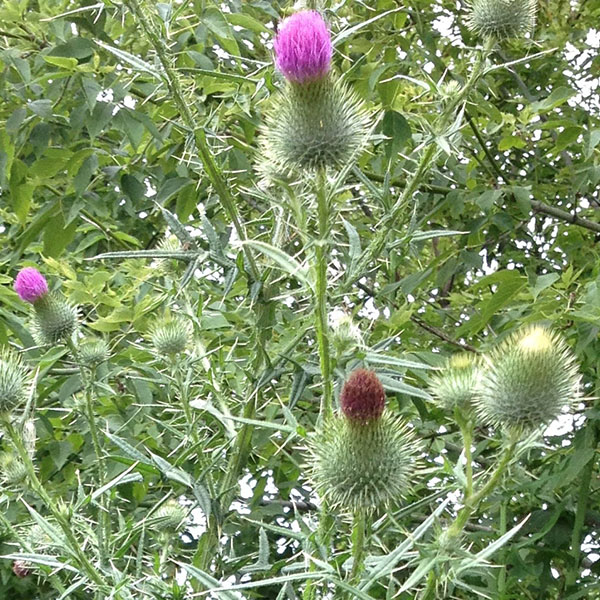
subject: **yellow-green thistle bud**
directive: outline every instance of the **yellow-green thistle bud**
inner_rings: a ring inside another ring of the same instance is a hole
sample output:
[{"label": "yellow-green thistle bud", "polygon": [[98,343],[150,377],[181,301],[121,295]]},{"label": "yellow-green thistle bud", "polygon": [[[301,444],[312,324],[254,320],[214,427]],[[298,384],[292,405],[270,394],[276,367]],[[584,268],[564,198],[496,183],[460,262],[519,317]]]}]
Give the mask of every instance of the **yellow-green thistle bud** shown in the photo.
[{"label": "yellow-green thistle bud", "polygon": [[6,349],[0,349],[0,414],[7,413],[17,407],[24,399],[26,395],[27,385],[27,373],[18,355]]},{"label": "yellow-green thistle bud", "polygon": [[174,499],[170,499],[161,506],[154,514],[156,520],[155,525],[156,529],[162,533],[176,532],[181,530],[185,525],[188,513],[184,506],[181,505],[181,503]]},{"label": "yellow-green thistle bud", "polygon": [[265,164],[265,171],[285,173],[308,170],[312,171],[326,167],[338,168],[344,165],[364,147],[367,141],[369,129],[369,117],[361,101],[339,79],[328,77],[302,83],[289,82],[284,90],[275,98],[272,109],[267,113],[263,144],[263,156]]},{"label": "yellow-green thistle bud", "polygon": [[188,345],[191,335],[191,329],[188,322],[178,317],[174,317],[168,320],[156,323],[152,328],[150,334],[151,342],[158,354],[172,356],[184,352]]},{"label": "yellow-green thistle bud", "polygon": [[313,480],[318,493],[331,504],[346,510],[373,509],[401,499],[410,490],[415,464],[415,452],[418,447],[407,425],[385,411],[385,392],[375,373],[362,369],[354,371],[344,386],[341,396],[341,413],[330,418],[316,435],[310,446]]},{"label": "yellow-green thistle bud", "polygon": [[50,345],[63,341],[68,340],[75,329],[77,324],[77,311],[61,294],[47,293],[33,303],[35,314],[36,336],[41,344]]},{"label": "yellow-green thistle bud", "polygon": [[532,31],[535,25],[537,6],[537,0],[471,0],[469,5],[470,11],[467,21],[467,27],[482,37],[490,37],[498,39],[517,38]]},{"label": "yellow-green thistle bud", "polygon": [[20,484],[26,479],[27,473],[25,466],[19,457],[11,452],[4,452],[0,454],[0,473],[2,478],[2,482],[8,486]]},{"label": "yellow-green thistle bud", "polygon": [[502,426],[509,429],[531,430],[547,424],[556,418],[565,406],[578,398],[580,378],[575,357],[562,338],[543,327],[535,326],[519,331],[501,344],[488,358],[488,368],[483,370],[475,402],[477,413],[483,422],[495,426]]},{"label": "yellow-green thistle bud", "polygon": [[85,366],[92,368],[97,366],[108,360],[110,353],[109,345],[106,341],[100,338],[87,338],[80,343],[78,349],[78,356],[81,363]]},{"label": "yellow-green thistle bud", "polygon": [[467,412],[471,409],[476,392],[476,387],[479,369],[477,356],[466,353],[462,353],[451,357],[443,368],[430,379],[430,391],[436,403],[443,409],[452,413],[456,408],[461,412]]}]

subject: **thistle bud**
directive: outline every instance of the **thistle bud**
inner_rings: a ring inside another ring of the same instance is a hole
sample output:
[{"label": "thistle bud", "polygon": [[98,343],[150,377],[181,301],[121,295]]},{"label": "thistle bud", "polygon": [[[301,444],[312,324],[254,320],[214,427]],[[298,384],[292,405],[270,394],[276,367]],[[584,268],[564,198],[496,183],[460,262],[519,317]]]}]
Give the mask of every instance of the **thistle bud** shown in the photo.
[{"label": "thistle bud", "polygon": [[328,167],[341,167],[365,145],[368,134],[369,118],[357,96],[349,91],[340,80],[330,76],[332,45],[327,27],[321,16],[316,11],[301,11],[284,20],[274,43],[276,65],[288,82],[286,88],[277,98],[271,111],[267,114],[263,153],[265,161],[265,171],[279,171],[286,173],[296,170],[312,170]]},{"label": "thistle bud", "polygon": [[339,355],[341,355],[358,347],[362,346],[362,337],[359,327],[353,321],[351,316],[350,316],[341,311],[332,313],[330,320],[331,340],[333,346]]},{"label": "thistle bud", "polygon": [[575,358],[563,339],[543,327],[535,326],[518,332],[500,345],[489,357],[487,370],[483,372],[476,399],[476,410],[483,422],[495,426],[503,426],[510,429],[532,430],[550,422],[558,416],[563,408],[578,397],[580,379]]},{"label": "thistle bud", "polygon": [[405,424],[385,411],[385,391],[375,372],[359,368],[352,373],[343,387],[340,399],[341,413],[330,418],[316,435],[310,446],[312,461],[312,476],[318,493],[332,504],[348,510],[373,509],[400,499],[410,490],[411,477],[414,470],[416,445],[412,434]]},{"label": "thistle bud", "polygon": [[12,566],[13,573],[20,578],[25,578],[32,574],[33,570],[31,567],[31,563],[27,561],[23,560],[14,560]]},{"label": "thistle bud", "polygon": [[78,349],[78,357],[81,363],[82,364],[90,368],[94,368],[108,360],[110,353],[109,347],[107,342],[100,338],[87,338],[80,343]]},{"label": "thistle bud", "polygon": [[2,482],[8,486],[21,484],[26,479],[27,473],[25,466],[19,457],[11,452],[4,452],[0,454],[0,473],[2,478]]},{"label": "thistle bud", "polygon": [[156,527],[161,533],[176,532],[182,529],[187,519],[187,512],[185,508],[181,503],[174,499],[170,499],[159,508],[154,515],[157,521],[156,523]]},{"label": "thistle bud", "polygon": [[77,324],[77,310],[62,295],[58,294],[48,293],[40,298],[34,303],[36,328],[35,333],[38,340],[41,344],[52,345],[62,341],[68,340],[75,329]]},{"label": "thistle bud", "polygon": [[478,375],[478,363],[476,355],[463,353],[452,356],[441,371],[432,377],[430,384],[430,391],[437,404],[446,411],[453,412],[455,408],[462,412],[467,412],[471,410],[476,391],[476,387]]},{"label": "thistle bud", "polygon": [[188,345],[191,335],[190,327],[187,321],[180,318],[172,318],[168,320],[156,323],[151,330],[150,334],[151,342],[158,354],[173,356],[184,352]]},{"label": "thistle bud", "polygon": [[373,421],[377,421],[383,413],[385,405],[385,391],[376,374],[372,371],[364,369],[357,369],[350,376],[344,385],[341,393],[340,400],[341,409],[345,417],[351,422],[357,424],[364,424]]},{"label": "thistle bud", "polygon": [[27,383],[27,373],[23,366],[19,356],[8,350],[4,349],[0,349],[0,414],[7,413],[17,407],[24,399],[26,395]]},{"label": "thistle bud", "polygon": [[352,421],[338,415],[326,422],[324,428],[317,433],[310,446],[312,477],[317,492],[332,505],[345,510],[374,509],[401,500],[410,491],[416,463],[415,451],[418,447],[410,430],[402,421],[384,412],[378,420],[362,423],[359,427]]},{"label": "thistle bud", "polygon": [[77,311],[61,295],[49,293],[46,279],[34,268],[28,267],[21,270],[15,279],[14,288],[22,300],[33,305],[36,314],[35,321],[35,334],[40,344],[52,345],[60,341],[67,340],[74,330],[77,322]]},{"label": "thistle bud", "polygon": [[498,39],[517,38],[532,31],[535,25],[537,6],[537,0],[470,0],[470,13],[467,19],[467,27],[483,38],[490,37]]}]

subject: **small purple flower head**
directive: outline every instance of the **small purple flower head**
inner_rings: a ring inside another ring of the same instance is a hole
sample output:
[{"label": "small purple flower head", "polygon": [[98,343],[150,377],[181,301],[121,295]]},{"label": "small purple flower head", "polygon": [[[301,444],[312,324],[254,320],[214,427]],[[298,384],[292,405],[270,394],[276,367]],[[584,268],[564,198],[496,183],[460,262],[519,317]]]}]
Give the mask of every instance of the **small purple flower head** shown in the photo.
[{"label": "small purple flower head", "polygon": [[37,269],[30,267],[26,267],[19,272],[14,283],[14,289],[23,301],[33,304],[48,293],[48,286],[45,278]]},{"label": "small purple flower head", "polygon": [[326,76],[331,67],[332,49],[331,37],[326,24],[320,14],[315,11],[300,11],[283,20],[274,41],[274,47],[277,67],[290,82],[304,83],[320,79]]}]

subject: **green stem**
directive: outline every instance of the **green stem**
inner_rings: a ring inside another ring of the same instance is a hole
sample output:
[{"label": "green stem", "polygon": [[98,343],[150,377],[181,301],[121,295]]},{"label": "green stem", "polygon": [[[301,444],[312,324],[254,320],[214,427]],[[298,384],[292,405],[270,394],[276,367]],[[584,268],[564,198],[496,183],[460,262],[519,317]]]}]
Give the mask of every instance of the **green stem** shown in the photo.
[{"label": "green stem", "polygon": [[182,370],[179,363],[179,360],[174,355],[171,360],[171,369],[175,379],[179,399],[181,403],[186,421],[188,426],[188,430],[193,443],[198,444],[197,432],[195,430],[193,416],[189,400],[187,387],[183,378]]},{"label": "green stem", "polygon": [[435,135],[429,141],[427,147],[421,156],[416,170],[407,180],[403,192],[389,212],[383,218],[378,225],[376,234],[357,262],[355,268],[351,271],[346,279],[344,287],[348,287],[361,276],[368,266],[384,249],[389,233],[395,225],[399,217],[406,212],[406,208],[413,199],[413,195],[422,184],[425,176],[435,164],[441,150],[437,142],[438,137],[447,134],[447,130],[455,119],[457,111],[462,105],[483,74],[485,67],[485,62],[492,50],[495,43],[493,39],[487,38],[482,49],[480,50],[468,80],[455,96],[447,103],[444,109],[434,124]]},{"label": "green stem", "polygon": [[331,364],[328,333],[327,286],[328,244],[329,222],[329,205],[327,195],[326,173],[320,169],[316,181],[316,193],[318,208],[318,237],[315,241],[315,259],[316,279],[315,302],[315,324],[319,351],[320,365],[323,382],[323,394],[321,399],[320,418],[325,420],[332,415],[332,401],[333,393],[331,377]]},{"label": "green stem", "polygon": [[75,555],[82,569],[93,583],[103,588],[107,587],[104,579],[102,575],[94,566],[90,561],[75,537],[68,520],[58,508],[38,478],[31,458],[27,450],[24,445],[22,438],[17,432],[10,421],[10,416],[4,420],[4,425],[7,432],[25,467],[29,483],[33,489],[45,504],[50,511],[63,532],[70,548]]},{"label": "green stem", "polygon": [[352,550],[353,556],[353,561],[352,570],[350,576],[351,583],[356,584],[359,576],[362,570],[365,552],[366,524],[366,516],[363,511],[357,510],[354,515],[353,532],[353,546]]},{"label": "green stem", "polygon": [[[239,238],[242,242],[247,240],[245,229],[239,217],[235,200],[228,186],[214,160],[207,143],[205,134],[203,129],[198,127],[189,103],[184,96],[178,74],[172,67],[170,57],[170,51],[164,41],[156,32],[138,0],[125,0],[125,4],[136,17],[155,50],[165,72],[167,86],[186,126],[194,135],[195,144],[198,155],[223,207],[231,220]],[[259,272],[253,256],[248,246],[244,244],[243,249],[249,268],[250,275],[253,281],[259,281]]]},{"label": "green stem", "polygon": [[[99,435],[93,403],[93,390],[95,369],[92,369],[91,374],[88,374],[84,366],[79,363],[77,350],[72,340],[68,340],[67,345],[69,346],[73,360],[77,362],[84,390],[85,402],[85,409],[84,413],[87,419],[95,455],[98,477],[98,487],[102,487],[106,482],[106,477],[107,471]],[[100,509],[98,515],[98,524],[97,535],[100,564],[103,569],[108,561],[108,551],[107,546],[110,540],[111,532],[109,513],[110,508],[104,495],[100,498]]]},{"label": "green stem", "polygon": [[472,445],[473,423],[470,421],[461,421],[459,424],[463,440],[464,449],[466,462],[465,467],[466,484],[465,485],[465,499],[470,498],[473,492],[473,476],[472,453]]},{"label": "green stem", "polygon": [[[499,567],[499,572],[497,582],[497,591],[499,600],[502,600],[506,587],[506,577],[507,573],[505,564],[501,564]],[[499,530],[500,536],[504,535],[507,530],[507,502],[505,501],[500,504],[500,526]],[[506,557],[506,552],[503,550],[502,557]]]},{"label": "green stem", "polygon": [[462,532],[471,515],[474,513],[481,501],[491,493],[498,484],[513,456],[515,448],[518,442],[517,435],[513,433],[509,442],[500,458],[496,468],[484,486],[478,491],[465,499],[465,503],[459,512],[453,524],[448,531],[449,537],[458,537]]},{"label": "green stem", "polygon": [[421,600],[434,600],[436,592],[436,583],[437,579],[434,571],[430,571],[428,576],[427,583],[426,587],[421,596]]}]

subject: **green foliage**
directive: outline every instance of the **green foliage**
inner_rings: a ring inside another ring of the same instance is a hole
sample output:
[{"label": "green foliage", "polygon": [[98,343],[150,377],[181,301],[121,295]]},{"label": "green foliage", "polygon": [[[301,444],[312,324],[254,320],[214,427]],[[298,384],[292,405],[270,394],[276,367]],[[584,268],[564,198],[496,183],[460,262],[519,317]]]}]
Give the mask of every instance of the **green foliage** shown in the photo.
[{"label": "green foliage", "polygon": [[[531,41],[514,38],[482,50],[468,24],[468,10],[448,1],[318,2],[333,32],[335,69],[374,117],[375,129],[359,161],[317,185],[311,178],[263,185],[257,170],[268,114],[277,104],[284,83],[273,67],[270,44],[277,20],[292,11],[292,2],[185,0],[181,2],[8,0],[0,5],[0,344],[18,353],[36,385],[2,426],[1,464],[26,479],[0,488],[0,597],[13,599],[186,598],[192,593],[221,598],[471,598],[575,600],[600,595],[598,548],[598,382],[600,275],[597,245],[600,162],[597,31],[599,1],[541,3]],[[336,409],[345,373],[360,366],[376,369],[386,389],[390,414],[405,420],[423,444],[420,479],[414,479],[405,500],[375,513],[363,536],[314,492],[303,448],[321,425],[325,372]],[[539,322],[559,332],[579,362],[583,395],[572,411],[542,433],[511,446],[499,430],[459,419],[426,392],[436,372],[457,349],[486,354],[521,326]],[[78,329],[69,348],[58,337],[39,345],[30,326],[32,310],[11,289],[19,268],[34,263],[77,311]],[[185,320],[190,337],[184,352],[173,358],[155,351],[148,334],[156,322],[171,316]],[[333,308],[343,309],[357,329],[343,339],[323,325]],[[181,503],[182,530],[164,536],[161,512],[175,498]]]}]

